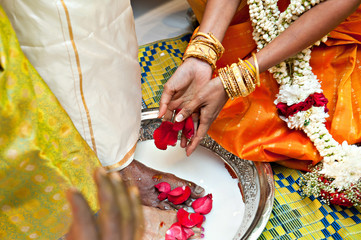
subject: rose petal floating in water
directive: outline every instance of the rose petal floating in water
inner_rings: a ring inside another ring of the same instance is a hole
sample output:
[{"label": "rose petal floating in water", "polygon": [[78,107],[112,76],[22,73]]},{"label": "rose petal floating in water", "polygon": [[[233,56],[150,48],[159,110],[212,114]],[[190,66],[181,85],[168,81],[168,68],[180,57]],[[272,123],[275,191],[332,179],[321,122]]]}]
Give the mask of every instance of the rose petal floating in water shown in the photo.
[{"label": "rose petal floating in water", "polygon": [[177,215],[178,222],[183,226],[187,228],[191,228],[195,226],[200,227],[204,220],[204,216],[199,213],[190,213],[183,209],[183,208],[178,210]]},{"label": "rose petal floating in water", "polygon": [[192,207],[196,213],[204,214],[204,215],[209,213],[211,211],[212,207],[213,200],[212,199],[212,194],[209,194],[201,198],[197,199],[193,202],[192,203]]}]

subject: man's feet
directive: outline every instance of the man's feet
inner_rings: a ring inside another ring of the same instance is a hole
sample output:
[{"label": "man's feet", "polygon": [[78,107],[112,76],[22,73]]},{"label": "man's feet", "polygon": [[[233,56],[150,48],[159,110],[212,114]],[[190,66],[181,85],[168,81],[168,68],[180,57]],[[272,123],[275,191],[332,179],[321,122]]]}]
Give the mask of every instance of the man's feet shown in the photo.
[{"label": "man's feet", "polygon": [[[161,210],[153,207],[143,206],[144,224],[144,234],[142,240],[164,239],[167,231],[173,223],[177,222],[177,212],[173,210]],[[191,239],[200,239],[202,233],[201,228],[193,227],[194,235]]]},{"label": "man's feet", "polygon": [[139,189],[140,193],[140,197],[143,204],[147,206],[156,207],[164,210],[177,208],[183,206],[175,206],[171,203],[167,201],[159,201],[158,198],[159,192],[155,189],[154,185],[161,182],[168,182],[171,186],[172,189],[182,186],[186,185],[190,187],[192,191],[191,198],[198,198],[204,196],[204,189],[192,182],[181,179],[172,174],[163,172],[150,168],[136,160],[133,160],[131,164],[127,167],[119,172],[124,182],[128,182],[133,185],[136,185]]}]

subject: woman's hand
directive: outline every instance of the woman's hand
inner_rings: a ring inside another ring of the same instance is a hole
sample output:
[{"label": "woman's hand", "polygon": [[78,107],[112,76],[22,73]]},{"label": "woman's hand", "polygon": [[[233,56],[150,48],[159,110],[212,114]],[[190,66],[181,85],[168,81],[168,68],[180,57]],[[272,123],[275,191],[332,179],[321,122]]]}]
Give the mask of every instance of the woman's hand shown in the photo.
[{"label": "woman's hand", "polygon": [[[207,63],[203,61],[196,58],[188,58],[179,67],[173,75],[164,86],[164,90],[162,96],[160,100],[159,117],[165,116],[164,117],[165,120],[171,120],[172,115],[174,110],[181,108],[188,103],[194,99],[198,92],[200,92],[204,85],[208,83],[212,77],[212,70],[211,66]],[[191,115],[192,112],[189,112],[188,116]]]},{"label": "woman's hand", "polygon": [[[206,134],[211,124],[215,119],[227,101],[228,97],[224,89],[221,81],[218,77],[209,81],[204,72],[202,72],[201,68],[193,69],[198,66],[194,61],[186,61],[179,68],[180,71],[175,73],[168,83],[166,85],[160,103],[160,116],[165,115],[166,120],[170,120],[171,113],[174,109],[181,108],[175,119],[177,121],[182,121],[193,114],[193,115],[198,115],[199,121],[199,125],[196,129],[196,133],[189,144],[182,137],[181,146],[186,148],[186,152],[188,156],[196,149],[202,139]],[[209,64],[202,62],[205,64],[210,68]],[[185,71],[191,69],[193,70],[189,72]],[[201,60],[195,59],[197,61]]]},{"label": "woman's hand", "polygon": [[216,118],[229,98],[225,91],[222,83],[218,76],[203,86],[201,90],[194,95],[193,99],[183,106],[181,110],[177,115],[175,119],[180,121],[189,117],[191,113],[199,112],[199,124],[194,137],[190,140],[192,141],[186,145],[186,152],[187,156],[191,155],[201,141],[205,136],[210,126]]},{"label": "woman's hand", "polygon": [[188,156],[193,152],[207,132],[211,124],[215,119],[227,101],[228,97],[219,78],[211,79],[212,74],[212,70],[209,64],[196,58],[188,58],[177,70],[165,85],[163,93],[160,102],[159,118],[160,117],[164,116],[165,120],[170,120],[172,115],[173,111],[179,108],[181,110],[177,115],[175,120],[180,122],[192,115],[195,122],[199,124],[194,137],[192,139],[188,144],[183,136],[180,145],[186,148],[186,152]]}]

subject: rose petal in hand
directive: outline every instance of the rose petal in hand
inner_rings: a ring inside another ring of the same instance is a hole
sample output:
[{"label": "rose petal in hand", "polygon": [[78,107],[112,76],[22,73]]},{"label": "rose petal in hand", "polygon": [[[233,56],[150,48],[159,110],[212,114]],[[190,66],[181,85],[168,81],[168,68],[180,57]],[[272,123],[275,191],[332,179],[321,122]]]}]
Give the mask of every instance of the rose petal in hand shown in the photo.
[{"label": "rose petal in hand", "polygon": [[156,147],[162,150],[166,150],[168,145],[170,145],[175,146],[178,136],[178,132],[173,130],[173,123],[168,121],[165,121],[161,123],[161,124],[154,132],[153,136]]},{"label": "rose petal in hand", "polygon": [[189,139],[193,137],[194,133],[194,123],[192,117],[188,117],[184,122],[185,122],[184,126],[183,131],[182,131],[186,138]]},{"label": "rose petal in hand", "polygon": [[178,132],[179,131],[183,129],[185,125],[185,121],[180,121],[182,122],[175,122],[173,125],[173,130]]}]

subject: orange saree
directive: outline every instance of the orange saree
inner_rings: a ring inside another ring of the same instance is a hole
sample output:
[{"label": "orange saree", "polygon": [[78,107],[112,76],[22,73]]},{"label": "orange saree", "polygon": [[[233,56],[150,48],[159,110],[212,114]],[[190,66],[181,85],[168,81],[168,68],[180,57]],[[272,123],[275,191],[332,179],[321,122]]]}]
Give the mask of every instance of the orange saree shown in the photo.
[{"label": "orange saree", "polygon": [[[246,97],[228,101],[208,132],[209,135],[229,151],[242,158],[254,161],[275,162],[295,169],[308,170],[308,165],[317,163],[322,159],[313,144],[302,131],[292,130],[279,118],[276,107],[273,103],[278,92],[278,85],[269,72],[261,73],[261,86],[257,88],[255,92]],[[341,143],[345,140],[350,144],[361,142],[361,49],[361,6],[355,12],[330,33],[326,43],[312,49],[312,55],[310,63],[314,72],[320,81],[325,95],[328,99],[329,116],[326,125],[335,140]],[[248,58],[252,51],[256,51],[256,45],[252,37],[252,28],[248,15],[248,8],[246,1],[242,1],[222,43],[226,50],[223,56],[217,63],[217,67],[222,67],[238,61],[238,58]],[[206,0],[188,0],[199,21],[201,21]],[[286,7],[289,1],[280,0],[279,5],[281,11]]]}]

